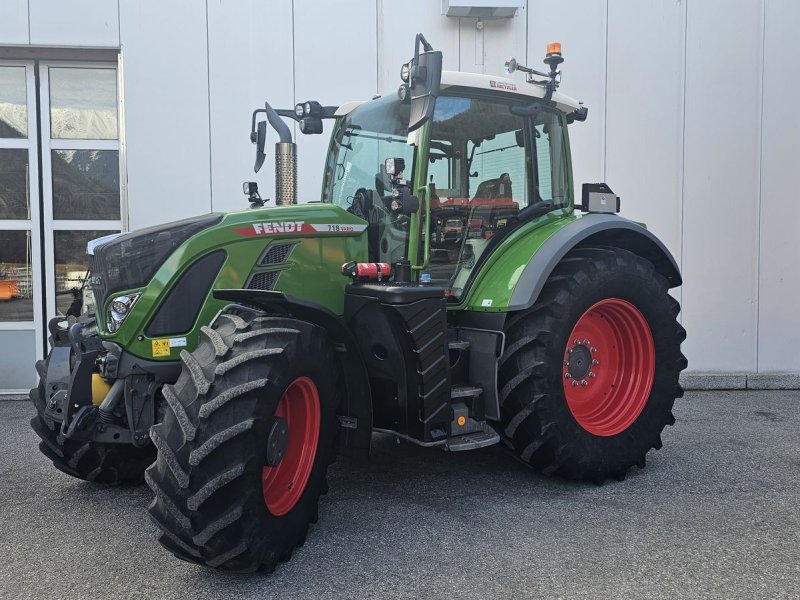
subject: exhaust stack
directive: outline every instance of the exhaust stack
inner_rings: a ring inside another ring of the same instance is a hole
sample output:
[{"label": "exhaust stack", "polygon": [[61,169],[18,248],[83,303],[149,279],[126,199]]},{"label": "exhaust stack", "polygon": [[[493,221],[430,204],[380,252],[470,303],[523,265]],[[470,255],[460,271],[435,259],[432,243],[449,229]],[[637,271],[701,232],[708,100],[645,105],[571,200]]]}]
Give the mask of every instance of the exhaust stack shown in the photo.
[{"label": "exhaust stack", "polygon": [[297,145],[290,141],[286,142],[282,141],[275,144],[275,191],[276,205],[297,204]]}]

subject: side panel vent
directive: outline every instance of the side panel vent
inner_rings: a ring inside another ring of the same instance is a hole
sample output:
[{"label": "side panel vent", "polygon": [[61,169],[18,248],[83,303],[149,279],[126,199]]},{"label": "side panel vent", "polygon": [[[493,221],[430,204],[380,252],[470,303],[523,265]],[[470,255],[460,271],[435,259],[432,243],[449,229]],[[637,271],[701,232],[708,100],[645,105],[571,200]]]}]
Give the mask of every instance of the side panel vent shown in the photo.
[{"label": "side panel vent", "polygon": [[149,324],[145,333],[149,337],[157,337],[189,332],[192,328],[200,312],[209,290],[226,258],[226,252],[218,250],[199,259],[190,267],[186,271],[168,293]]},{"label": "side panel vent", "polygon": [[273,290],[282,271],[269,271],[267,272],[261,272],[252,274],[247,285],[247,289],[260,290],[268,291]]},{"label": "side panel vent", "polygon": [[270,265],[283,264],[287,262],[292,251],[296,244],[292,243],[287,244],[275,244],[271,245],[258,261],[258,266],[265,266]]}]

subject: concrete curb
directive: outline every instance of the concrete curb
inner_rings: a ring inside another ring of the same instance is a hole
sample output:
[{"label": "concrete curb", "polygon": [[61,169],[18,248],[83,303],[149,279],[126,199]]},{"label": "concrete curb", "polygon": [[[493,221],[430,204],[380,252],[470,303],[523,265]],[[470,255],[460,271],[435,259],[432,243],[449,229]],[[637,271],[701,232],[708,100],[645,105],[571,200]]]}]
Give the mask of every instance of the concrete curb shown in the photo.
[{"label": "concrete curb", "polygon": [[714,373],[690,372],[681,374],[680,381],[685,390],[791,390],[800,389],[800,373]]}]

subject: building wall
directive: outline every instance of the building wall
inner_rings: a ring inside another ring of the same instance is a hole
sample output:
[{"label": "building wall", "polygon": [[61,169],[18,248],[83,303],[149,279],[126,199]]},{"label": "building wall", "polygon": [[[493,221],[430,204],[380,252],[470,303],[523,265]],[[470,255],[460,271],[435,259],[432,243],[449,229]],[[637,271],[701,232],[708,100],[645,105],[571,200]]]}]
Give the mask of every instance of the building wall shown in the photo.
[{"label": "building wall", "polygon": [[[798,222],[793,202],[794,162],[800,154],[800,116],[789,104],[800,92],[800,38],[794,30],[800,19],[800,4],[793,0],[532,0],[512,19],[482,22],[442,17],[439,0],[349,0],[345,2],[315,2],[311,0],[174,0],[168,3],[151,0],[6,0],[0,4],[0,45],[120,47],[124,72],[125,141],[130,228],[136,228],[205,211],[244,208],[240,182],[252,178],[253,149],[248,140],[251,111],[266,99],[277,107],[312,98],[331,104],[395,92],[400,64],[411,56],[414,32],[421,31],[444,54],[445,68],[501,74],[504,60],[511,55],[540,66],[547,40],[561,40],[564,49],[563,90],[589,106],[589,121],[571,128],[576,183],[606,180],[622,198],[623,216],[644,221],[667,244],[682,267],[685,283],[675,294],[683,303],[682,321],[690,334],[684,348],[691,371],[800,372],[800,313],[793,304],[800,293],[800,262],[792,242]],[[300,199],[318,198],[327,138],[300,136]],[[269,159],[257,179],[270,196],[274,177]]]}]

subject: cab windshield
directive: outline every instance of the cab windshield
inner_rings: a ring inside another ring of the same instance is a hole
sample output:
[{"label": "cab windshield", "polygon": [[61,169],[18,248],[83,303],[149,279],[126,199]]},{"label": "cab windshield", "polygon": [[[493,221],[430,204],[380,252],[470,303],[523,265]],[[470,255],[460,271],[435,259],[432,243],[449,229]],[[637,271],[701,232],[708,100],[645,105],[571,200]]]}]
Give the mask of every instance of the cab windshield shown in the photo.
[{"label": "cab windshield", "polygon": [[334,133],[326,167],[323,201],[334,203],[345,209],[351,208],[355,193],[362,189],[370,193],[374,192],[380,197],[391,193],[391,185],[384,168],[384,160],[388,158],[403,158],[407,167],[402,177],[413,181],[413,169],[414,147],[407,144],[407,130],[409,121],[410,105],[401,103],[396,97],[386,97],[365,103],[355,109],[340,121]]}]

